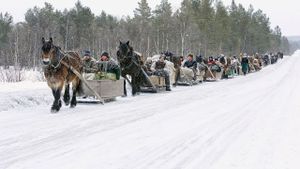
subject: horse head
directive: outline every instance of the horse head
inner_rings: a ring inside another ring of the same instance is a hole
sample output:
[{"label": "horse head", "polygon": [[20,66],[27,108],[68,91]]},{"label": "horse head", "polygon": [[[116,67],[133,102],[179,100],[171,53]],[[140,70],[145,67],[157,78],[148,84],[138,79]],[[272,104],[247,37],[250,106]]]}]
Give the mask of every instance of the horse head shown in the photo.
[{"label": "horse head", "polygon": [[131,46],[130,48],[129,41],[125,42],[127,43],[124,43],[120,41],[120,46],[119,44],[117,55],[119,60],[120,59],[125,59],[130,56],[131,56],[132,50],[133,50]]},{"label": "horse head", "polygon": [[60,48],[54,45],[53,44],[53,40],[50,36],[50,38],[47,42],[43,36],[42,41],[42,63],[47,66],[53,64],[51,65],[55,65],[58,61],[58,58],[60,54],[59,49]]}]

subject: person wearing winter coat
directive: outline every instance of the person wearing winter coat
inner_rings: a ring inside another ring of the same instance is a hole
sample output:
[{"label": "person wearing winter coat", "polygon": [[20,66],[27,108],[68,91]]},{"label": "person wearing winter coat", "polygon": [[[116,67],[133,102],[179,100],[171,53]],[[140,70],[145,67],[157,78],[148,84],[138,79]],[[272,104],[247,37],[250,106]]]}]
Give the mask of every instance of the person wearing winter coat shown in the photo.
[{"label": "person wearing winter coat", "polygon": [[197,62],[193,60],[193,55],[191,54],[189,54],[187,58],[188,60],[184,63],[183,67],[186,67],[192,69],[196,69],[197,67]]},{"label": "person wearing winter coat", "polygon": [[189,54],[187,58],[187,60],[184,64],[183,66],[184,68],[188,68],[192,70],[193,72],[193,80],[196,80],[197,67],[197,63],[194,59],[193,61],[193,55],[191,54]]},{"label": "person wearing winter coat", "polygon": [[232,64],[234,69],[234,73],[238,75],[239,75],[240,71],[239,73],[240,68],[239,70],[240,63],[236,56],[233,56],[232,60]]},{"label": "person wearing winter coat", "polygon": [[242,71],[245,76],[248,72],[249,68],[249,60],[247,56],[247,54],[244,54],[241,60]]},{"label": "person wearing winter coat", "polygon": [[217,64],[216,63],[213,57],[211,55],[208,60],[208,63],[206,63],[210,66],[213,65]]},{"label": "person wearing winter coat", "polygon": [[166,87],[166,91],[171,91],[170,84],[170,78],[169,74],[166,69],[166,61],[164,60],[164,56],[160,56],[158,61],[152,63],[151,68],[150,68],[153,73],[153,75],[160,76],[164,77],[165,79]]},{"label": "person wearing winter coat", "polygon": [[86,73],[93,73],[95,69],[94,70],[95,60],[91,55],[90,51],[85,51],[82,61],[83,61],[83,71]]},{"label": "person wearing winter coat", "polygon": [[119,80],[120,78],[120,68],[118,64],[113,60],[112,60],[107,52],[103,52],[99,58],[99,59],[96,64],[97,70],[96,79],[98,80],[102,79]]},{"label": "person wearing winter coat", "polygon": [[95,70],[96,72],[95,63],[96,63],[95,59],[91,56],[91,52],[87,50],[88,51],[85,51],[82,61],[83,61],[83,77],[88,80],[93,80],[95,76]]},{"label": "person wearing winter coat", "polygon": [[151,67],[153,63],[152,58],[150,57],[148,57],[145,62],[145,66],[144,67],[146,72],[148,76],[151,76],[153,73],[151,69]]}]

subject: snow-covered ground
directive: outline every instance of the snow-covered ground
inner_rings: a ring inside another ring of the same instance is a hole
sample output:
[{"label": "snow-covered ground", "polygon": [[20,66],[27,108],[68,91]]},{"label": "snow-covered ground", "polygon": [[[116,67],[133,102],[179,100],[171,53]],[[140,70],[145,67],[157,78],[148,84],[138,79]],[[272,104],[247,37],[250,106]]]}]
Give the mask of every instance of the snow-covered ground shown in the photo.
[{"label": "snow-covered ground", "polygon": [[202,84],[197,86],[173,88],[173,92],[154,94],[142,94],[138,97],[118,98],[116,102],[112,102],[105,105],[78,105],[74,110],[64,106],[58,114],[50,114],[50,108],[52,101],[51,93],[45,83],[37,83],[25,82],[13,84],[0,84],[0,169],[7,169],[298,169],[300,165],[300,65],[300,50],[291,57],[286,57],[275,65],[269,66],[256,73],[227,80]]},{"label": "snow-covered ground", "polygon": [[0,83],[9,82],[16,82],[29,80],[30,81],[45,81],[41,70],[33,69],[24,69],[26,68],[21,69],[17,67],[11,66],[5,69],[3,69],[5,68],[0,66]]}]

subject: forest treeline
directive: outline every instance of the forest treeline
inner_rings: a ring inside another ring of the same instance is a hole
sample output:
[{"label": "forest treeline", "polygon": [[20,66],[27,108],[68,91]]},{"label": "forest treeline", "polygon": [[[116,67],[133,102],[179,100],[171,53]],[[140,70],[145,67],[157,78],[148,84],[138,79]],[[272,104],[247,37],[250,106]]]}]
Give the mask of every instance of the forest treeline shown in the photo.
[{"label": "forest treeline", "polygon": [[102,11],[100,15],[94,14],[89,7],[77,1],[72,9],[59,10],[55,9],[51,4],[46,2],[43,7],[34,7],[25,12],[25,22],[14,23],[11,15],[7,13],[0,13],[0,65],[18,65],[22,67],[36,67],[40,65],[40,59],[41,37],[48,38],[53,37],[54,43],[60,46],[63,50],[75,50],[81,52],[84,50],[90,50],[95,57],[103,51],[108,51],[113,57],[116,53],[116,49],[120,40],[125,41],[130,40],[131,44],[135,50],[140,52],[145,56],[150,56],[165,51],[170,51],[178,55],[185,55],[189,53],[205,56],[216,55],[222,53],[226,55],[237,55],[245,52],[250,54],[281,51],[285,53],[290,52],[288,39],[282,35],[280,27],[271,28],[268,16],[261,10],[256,10],[251,5],[247,8],[232,1],[231,5],[225,6],[220,0],[183,0],[179,9],[173,10],[168,0],[162,0],[153,10],[149,6],[147,0],[139,0],[133,16],[126,16],[119,18]]}]

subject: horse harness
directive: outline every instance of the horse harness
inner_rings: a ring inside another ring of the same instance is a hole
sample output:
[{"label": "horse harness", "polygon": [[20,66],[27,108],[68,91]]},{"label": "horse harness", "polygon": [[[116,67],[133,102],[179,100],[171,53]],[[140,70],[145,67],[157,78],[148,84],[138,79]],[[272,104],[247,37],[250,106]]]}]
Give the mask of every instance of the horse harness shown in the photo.
[{"label": "horse harness", "polygon": [[[60,69],[62,64],[66,66],[68,69],[68,73],[66,79],[68,79],[72,72],[73,72],[70,65],[69,64],[69,60],[72,59],[76,60],[75,58],[68,53],[67,52],[63,52],[60,48],[55,46],[56,50],[56,56],[58,56],[58,63],[55,65],[52,63],[48,66],[46,68],[50,74],[55,73]],[[63,61],[66,57],[67,58],[67,62]]]},{"label": "horse harness", "polygon": [[[134,60],[134,55],[138,55],[133,52],[132,53],[134,54],[127,56],[126,57],[126,58],[120,60],[120,64],[123,65],[121,64],[125,62],[123,61],[127,61],[124,59],[131,59],[130,62],[131,60],[130,64],[123,66],[125,67],[120,66],[121,68],[121,70],[124,70],[122,71],[127,70],[129,69],[130,71],[130,67],[132,67],[134,65],[141,69],[142,69],[138,63]],[[139,74],[140,73],[136,74],[139,75]]]}]

